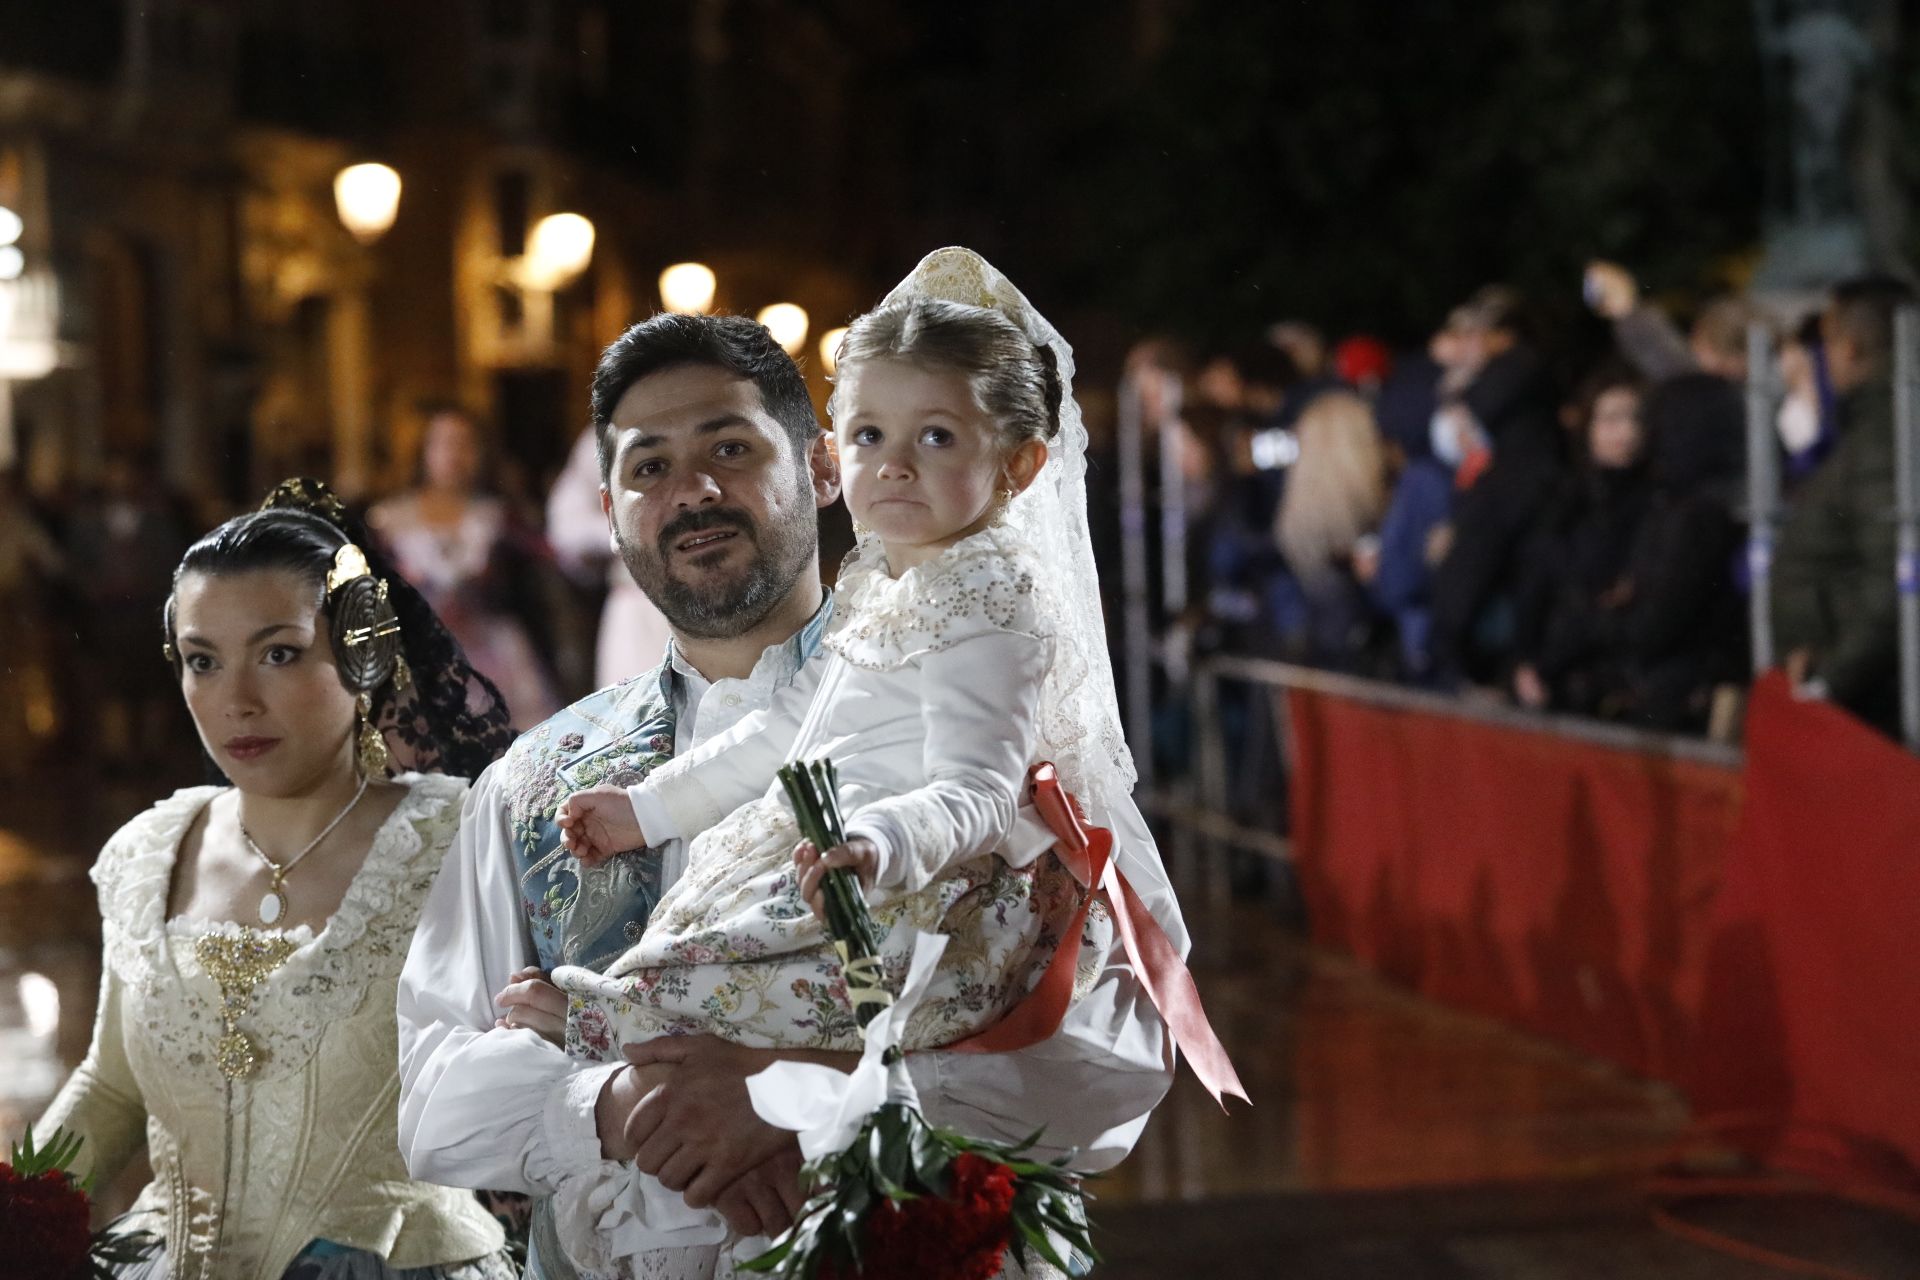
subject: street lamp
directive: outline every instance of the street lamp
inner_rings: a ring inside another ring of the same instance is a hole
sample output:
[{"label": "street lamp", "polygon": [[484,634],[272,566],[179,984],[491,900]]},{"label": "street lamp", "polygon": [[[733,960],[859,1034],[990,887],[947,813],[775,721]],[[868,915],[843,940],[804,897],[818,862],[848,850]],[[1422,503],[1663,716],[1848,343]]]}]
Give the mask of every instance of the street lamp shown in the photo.
[{"label": "street lamp", "polygon": [[339,218],[348,231],[363,244],[369,244],[380,238],[394,224],[401,192],[400,175],[389,166],[378,163],[361,163],[342,169],[334,179],[334,191]]},{"label": "street lamp", "polygon": [[551,291],[557,289],[582,273],[590,263],[595,241],[595,229],[590,220],[578,214],[563,211],[543,217],[534,227],[529,237],[525,266],[528,282],[539,288]]},{"label": "street lamp", "polygon": [[682,314],[706,314],[712,309],[716,293],[716,274],[706,265],[696,262],[683,262],[669,267],[660,274],[659,289],[666,312]]},{"label": "street lamp", "polygon": [[774,339],[790,356],[797,355],[803,347],[809,326],[809,317],[804,309],[794,304],[782,302],[769,305],[759,312],[756,319],[769,330]]},{"label": "street lamp", "polygon": [[10,281],[18,279],[23,274],[25,262],[23,251],[16,245],[24,230],[24,223],[19,214],[7,207],[0,206],[0,281]]},{"label": "street lamp", "polygon": [[823,334],[820,340],[818,349],[825,373],[830,376],[836,372],[838,346],[848,331],[847,327],[836,327]]}]

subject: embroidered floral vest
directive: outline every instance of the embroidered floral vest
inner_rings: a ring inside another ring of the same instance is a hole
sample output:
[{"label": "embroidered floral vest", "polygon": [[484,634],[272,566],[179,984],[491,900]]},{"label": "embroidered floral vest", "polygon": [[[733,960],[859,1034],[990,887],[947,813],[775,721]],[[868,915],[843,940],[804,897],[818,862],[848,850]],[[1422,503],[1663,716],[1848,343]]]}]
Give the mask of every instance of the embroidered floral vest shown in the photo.
[{"label": "embroidered floral vest", "polygon": [[[568,964],[603,969],[639,939],[661,894],[661,856],[657,850],[630,850],[596,867],[586,867],[564,850],[555,817],[560,804],[575,791],[603,784],[632,786],[672,757],[677,722],[672,695],[671,656],[654,670],[580,700],[518,737],[501,763],[517,874],[530,937],[543,969]],[[550,1201],[541,1198],[534,1205],[527,1275],[533,1280],[591,1280],[569,1264],[554,1235]],[[833,609],[831,595],[814,619],[784,645],[787,680],[817,649]]]},{"label": "embroidered floral vest", "polygon": [[566,964],[600,967],[622,953],[640,935],[661,891],[659,853],[653,850],[630,850],[597,867],[586,867],[562,848],[555,813],[572,792],[602,784],[633,785],[672,755],[675,726],[668,664],[651,672],[588,696],[518,737],[504,761],[510,825],[525,919],[542,968]]}]

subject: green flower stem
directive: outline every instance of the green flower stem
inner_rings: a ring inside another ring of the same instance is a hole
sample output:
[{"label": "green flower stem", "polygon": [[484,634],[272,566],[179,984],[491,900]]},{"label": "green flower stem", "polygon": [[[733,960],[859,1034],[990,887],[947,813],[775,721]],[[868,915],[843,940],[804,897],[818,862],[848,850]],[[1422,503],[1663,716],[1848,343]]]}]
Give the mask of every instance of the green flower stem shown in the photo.
[{"label": "green flower stem", "polygon": [[[863,1026],[892,1001],[876,966],[858,963],[878,959],[882,935],[869,910],[857,876],[850,868],[837,868],[826,873],[822,885],[828,935],[843,950],[843,968],[856,1015]],[[822,854],[845,842],[846,836],[837,800],[837,772],[829,759],[784,766],[777,773],[793,805],[801,832]],[[864,998],[855,998],[857,985]]]}]

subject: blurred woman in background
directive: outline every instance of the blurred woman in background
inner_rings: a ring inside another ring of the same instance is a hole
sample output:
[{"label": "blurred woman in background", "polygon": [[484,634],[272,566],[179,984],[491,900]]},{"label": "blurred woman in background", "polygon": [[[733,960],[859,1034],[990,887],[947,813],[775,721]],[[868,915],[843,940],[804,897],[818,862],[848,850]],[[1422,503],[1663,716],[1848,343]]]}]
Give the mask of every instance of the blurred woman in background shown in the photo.
[{"label": "blurred woman in background", "polygon": [[1308,601],[1308,659],[1316,664],[1351,670],[1362,663],[1374,615],[1354,568],[1355,552],[1365,553],[1380,524],[1388,499],[1386,452],[1372,412],[1365,400],[1351,392],[1324,392],[1313,399],[1298,421],[1299,454],[1289,471],[1275,526],[1279,546]]},{"label": "blurred woman in background", "polygon": [[421,487],[373,506],[367,520],[388,549],[400,573],[416,585],[456,637],[474,665],[500,689],[516,728],[539,723],[559,708],[553,677],[528,621],[540,617],[543,605],[534,578],[548,558],[542,539],[515,519],[507,502],[481,490],[485,458],[477,423],[462,410],[444,406],[428,416],[422,450]]}]

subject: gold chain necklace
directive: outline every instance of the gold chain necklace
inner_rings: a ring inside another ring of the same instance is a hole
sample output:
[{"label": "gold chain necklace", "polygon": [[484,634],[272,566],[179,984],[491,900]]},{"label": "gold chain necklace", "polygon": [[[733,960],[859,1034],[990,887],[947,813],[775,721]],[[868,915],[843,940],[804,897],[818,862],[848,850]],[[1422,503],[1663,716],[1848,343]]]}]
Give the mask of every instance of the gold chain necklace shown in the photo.
[{"label": "gold chain necklace", "polygon": [[353,810],[364,795],[370,779],[363,775],[354,796],[326,827],[303,848],[283,864],[277,863],[264,852],[250,834],[243,823],[238,824],[245,844],[270,870],[270,887],[259,903],[258,914],[262,924],[272,926],[284,916],[288,905],[284,890],[285,877],[297,863],[327,838]]}]

